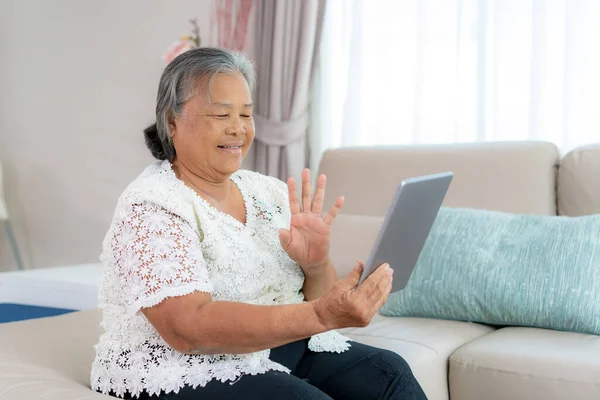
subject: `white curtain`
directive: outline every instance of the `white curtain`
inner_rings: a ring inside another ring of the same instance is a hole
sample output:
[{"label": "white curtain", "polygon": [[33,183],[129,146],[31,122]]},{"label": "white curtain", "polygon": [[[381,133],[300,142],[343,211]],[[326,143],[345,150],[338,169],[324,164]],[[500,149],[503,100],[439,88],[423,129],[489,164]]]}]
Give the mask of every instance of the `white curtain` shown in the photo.
[{"label": "white curtain", "polygon": [[330,0],[326,12],[320,63],[314,94],[312,135],[313,167],[323,149],[340,146],[523,140],[542,140],[554,142],[564,152],[583,144],[600,140],[600,0]]}]

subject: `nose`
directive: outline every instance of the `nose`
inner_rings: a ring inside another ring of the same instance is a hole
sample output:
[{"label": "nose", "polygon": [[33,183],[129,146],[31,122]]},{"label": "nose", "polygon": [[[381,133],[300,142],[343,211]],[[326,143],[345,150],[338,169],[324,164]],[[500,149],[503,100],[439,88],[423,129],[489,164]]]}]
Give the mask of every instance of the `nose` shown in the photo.
[{"label": "nose", "polygon": [[231,123],[228,129],[227,133],[231,135],[236,136],[244,134],[246,131],[245,126],[241,118],[239,116],[237,117],[233,117],[231,121]]}]

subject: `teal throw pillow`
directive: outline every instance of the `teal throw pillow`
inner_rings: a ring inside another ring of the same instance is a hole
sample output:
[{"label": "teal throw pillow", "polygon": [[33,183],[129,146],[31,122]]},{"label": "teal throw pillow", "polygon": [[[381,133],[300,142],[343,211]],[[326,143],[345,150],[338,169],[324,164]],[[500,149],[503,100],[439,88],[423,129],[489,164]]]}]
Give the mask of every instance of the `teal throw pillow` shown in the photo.
[{"label": "teal throw pillow", "polygon": [[527,326],[593,334],[600,334],[600,215],[577,217],[520,215],[485,210],[442,208],[439,213],[408,284],[404,290],[391,294],[379,313],[389,316],[408,316],[469,321],[495,325]]}]

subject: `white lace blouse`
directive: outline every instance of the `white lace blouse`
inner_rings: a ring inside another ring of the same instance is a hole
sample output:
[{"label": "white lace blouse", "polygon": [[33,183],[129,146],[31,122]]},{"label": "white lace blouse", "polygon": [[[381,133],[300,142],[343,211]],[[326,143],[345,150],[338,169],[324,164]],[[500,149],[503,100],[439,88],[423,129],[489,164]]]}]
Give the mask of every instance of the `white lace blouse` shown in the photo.
[{"label": "white lace blouse", "polygon": [[[302,288],[304,276],[300,268],[287,255],[279,243],[278,229],[289,226],[290,216],[287,187],[284,182],[250,171],[240,170],[230,177],[242,193],[246,209],[246,225],[214,208],[176,177],[168,161],[154,163],[129,185],[120,197],[113,220],[104,241],[101,257],[104,267],[99,299],[103,314],[102,325],[104,332],[95,348],[96,356],[92,366],[91,387],[106,394],[112,392],[121,398],[126,391],[136,396],[144,390],[150,394],[177,391],[184,385],[203,386],[213,379],[233,383],[244,374],[257,374],[272,370],[290,372],[287,368],[269,359],[270,350],[244,354],[199,355],[179,353],[167,345],[140,310],[155,305],[166,298],[183,295],[198,291],[210,293],[215,301],[223,300],[262,305],[291,304],[303,302]],[[343,352],[350,347],[347,339],[333,330],[311,337],[308,347],[313,351]]]}]

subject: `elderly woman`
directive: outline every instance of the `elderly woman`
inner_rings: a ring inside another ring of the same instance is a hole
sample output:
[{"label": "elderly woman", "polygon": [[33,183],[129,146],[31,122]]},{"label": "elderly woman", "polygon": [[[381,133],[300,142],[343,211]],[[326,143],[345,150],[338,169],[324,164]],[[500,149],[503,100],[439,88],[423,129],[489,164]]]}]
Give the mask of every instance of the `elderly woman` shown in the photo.
[{"label": "elderly woman", "polygon": [[157,124],[145,131],[147,146],[158,161],[146,168],[122,193],[103,246],[102,258],[105,268],[100,295],[104,332],[97,346],[90,380],[93,390],[123,398],[159,399],[426,399],[406,362],[395,353],[352,342],[334,330],[346,327],[366,326],[386,300],[391,288],[392,270],[385,264],[358,286],[363,265],[359,263],[347,277],[339,279],[329,257],[329,229],[344,201],[341,197],[323,217],[324,176],[319,176],[313,196],[308,169],[302,172],[302,198],[298,198],[295,180],[284,182],[239,168],[254,139],[252,92],[254,73],[251,63],[241,54],[210,48],[198,48],[182,54],[169,64],[160,78],[156,110]]}]

